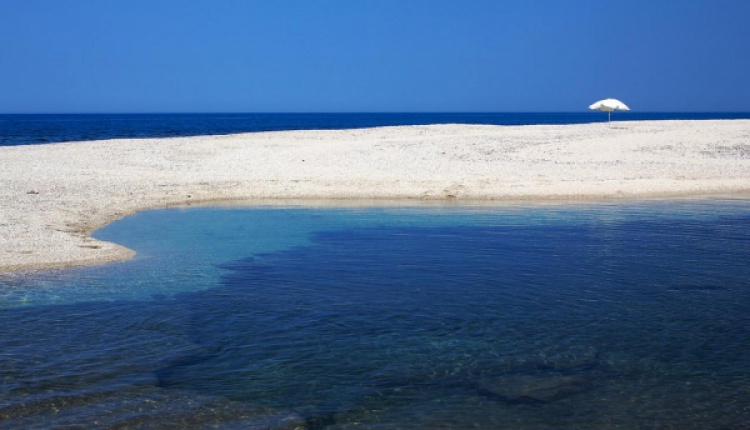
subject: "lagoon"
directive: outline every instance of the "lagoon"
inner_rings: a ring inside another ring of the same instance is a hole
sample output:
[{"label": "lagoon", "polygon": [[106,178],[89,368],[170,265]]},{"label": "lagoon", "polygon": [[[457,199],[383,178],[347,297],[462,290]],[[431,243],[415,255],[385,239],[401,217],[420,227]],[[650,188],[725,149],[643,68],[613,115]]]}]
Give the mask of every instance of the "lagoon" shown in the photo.
[{"label": "lagoon", "polygon": [[363,428],[513,428],[536,429],[743,428],[750,419],[750,362],[748,354],[750,296],[750,201],[741,199],[717,199],[549,205],[458,205],[347,207],[282,206],[177,208],[143,212],[114,223],[94,234],[97,239],[119,243],[139,252],[134,260],[90,267],[0,276],[0,360],[0,422],[6,428],[133,427],[328,429]]}]

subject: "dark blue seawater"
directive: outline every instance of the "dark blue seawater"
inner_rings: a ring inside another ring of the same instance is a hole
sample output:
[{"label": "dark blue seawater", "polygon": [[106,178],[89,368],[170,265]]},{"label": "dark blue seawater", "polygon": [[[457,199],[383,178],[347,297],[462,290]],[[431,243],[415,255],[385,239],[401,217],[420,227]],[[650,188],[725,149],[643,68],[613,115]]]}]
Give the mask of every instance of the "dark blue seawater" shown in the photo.
[{"label": "dark blue seawater", "polygon": [[7,428],[468,429],[750,429],[750,200],[714,200],[558,206],[454,206],[355,208],[208,208],[150,211],[124,219],[96,233],[98,238],[119,242],[140,251],[136,259],[106,266],[0,276],[0,427]]},{"label": "dark blue seawater", "polygon": [[[0,115],[0,146],[23,145],[45,143],[127,138],[166,137],[241,133],[248,132],[311,129],[341,129],[401,125],[419,125],[452,123],[502,125],[563,124],[601,122],[608,120],[606,114],[595,112],[575,113],[331,113],[269,114],[114,114],[24,115],[6,114]],[[750,113],[668,113],[616,112],[612,118],[618,121],[684,119],[750,119]]]}]

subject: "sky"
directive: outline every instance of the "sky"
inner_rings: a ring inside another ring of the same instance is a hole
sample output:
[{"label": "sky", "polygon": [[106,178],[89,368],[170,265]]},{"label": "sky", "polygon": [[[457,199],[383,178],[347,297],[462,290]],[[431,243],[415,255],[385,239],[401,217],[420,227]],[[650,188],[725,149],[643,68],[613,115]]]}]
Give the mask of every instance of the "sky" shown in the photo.
[{"label": "sky", "polygon": [[640,112],[750,111],[750,0],[21,0],[0,0],[0,113],[307,112],[581,112],[598,99],[614,96]]}]

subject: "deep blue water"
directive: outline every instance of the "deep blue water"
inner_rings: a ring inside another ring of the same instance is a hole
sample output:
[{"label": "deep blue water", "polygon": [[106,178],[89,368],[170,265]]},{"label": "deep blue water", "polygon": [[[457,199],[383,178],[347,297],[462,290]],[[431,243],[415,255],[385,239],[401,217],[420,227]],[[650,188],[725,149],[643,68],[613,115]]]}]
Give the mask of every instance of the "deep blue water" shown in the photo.
[{"label": "deep blue water", "polygon": [[[419,125],[452,123],[508,125],[586,123],[607,121],[607,115],[599,112],[582,112],[578,113],[338,113],[298,114],[105,114],[89,115],[81,114],[59,115],[0,115],[0,146],[21,145],[57,142],[125,138],[165,137],[240,133],[244,132],[313,129],[339,129],[397,125]],[[683,119],[750,119],[750,113],[667,113],[615,112],[612,118],[617,121]]]},{"label": "deep blue water", "polygon": [[0,428],[108,428],[437,429],[750,429],[750,200],[717,200],[558,206],[450,206],[358,208],[206,208],[151,211],[127,218],[96,233],[98,238],[119,242],[140,252],[135,260],[105,266],[2,276],[0,284]]}]

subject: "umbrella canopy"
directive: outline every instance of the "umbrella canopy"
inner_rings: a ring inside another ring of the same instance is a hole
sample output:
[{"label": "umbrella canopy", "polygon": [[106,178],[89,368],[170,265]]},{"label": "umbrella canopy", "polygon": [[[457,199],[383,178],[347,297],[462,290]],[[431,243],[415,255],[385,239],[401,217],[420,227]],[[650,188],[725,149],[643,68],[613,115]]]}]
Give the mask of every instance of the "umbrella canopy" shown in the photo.
[{"label": "umbrella canopy", "polygon": [[611,119],[611,112],[618,110],[630,111],[630,108],[622,102],[616,99],[608,98],[609,99],[600,100],[589,106],[589,110],[597,110],[605,112],[608,112],[610,121]]}]

